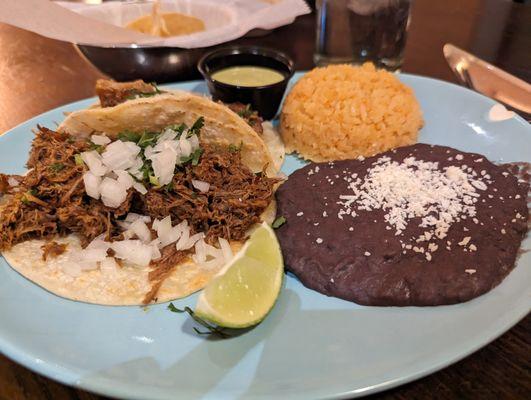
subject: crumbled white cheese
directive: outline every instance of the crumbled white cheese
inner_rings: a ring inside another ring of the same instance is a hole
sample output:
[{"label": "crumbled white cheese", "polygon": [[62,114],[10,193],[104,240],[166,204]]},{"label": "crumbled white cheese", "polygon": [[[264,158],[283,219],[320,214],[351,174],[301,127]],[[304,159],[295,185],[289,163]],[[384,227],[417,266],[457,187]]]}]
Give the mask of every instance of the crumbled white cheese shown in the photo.
[{"label": "crumbled white cheese", "polygon": [[388,226],[394,229],[397,236],[402,234],[411,219],[420,218],[420,227],[427,228],[424,237],[436,237],[440,239],[444,238],[452,224],[468,217],[475,217],[476,213],[475,203],[480,195],[477,190],[484,190],[488,187],[483,181],[455,166],[440,169],[438,163],[418,160],[414,157],[409,157],[400,163],[393,161],[388,157],[384,156],[375,161],[368,170],[364,180],[357,179],[348,185],[350,193],[341,194],[337,203],[341,206],[338,216],[341,220],[344,215],[351,215],[355,218],[357,214],[352,211],[371,211],[377,209],[385,211],[384,219]]},{"label": "crumbled white cheese", "polygon": [[466,246],[469,242],[471,239],[471,237],[469,236],[465,237],[457,244],[461,246]]}]

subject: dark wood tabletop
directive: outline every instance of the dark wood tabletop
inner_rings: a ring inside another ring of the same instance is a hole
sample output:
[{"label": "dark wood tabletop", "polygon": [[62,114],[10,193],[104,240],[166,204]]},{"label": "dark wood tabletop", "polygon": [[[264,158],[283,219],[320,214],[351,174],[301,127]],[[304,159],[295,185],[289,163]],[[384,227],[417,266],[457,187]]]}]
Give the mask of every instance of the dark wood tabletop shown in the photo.
[{"label": "dark wood tabletop", "polygon": [[[442,55],[442,45],[450,42],[473,53],[527,81],[531,81],[531,5],[528,1],[513,2],[509,0],[415,0],[406,51],[403,71],[432,77],[452,82],[456,81]],[[66,103],[92,96],[95,79],[104,76],[82,58],[71,44],[48,39],[7,25],[0,24],[0,134],[31,117]],[[531,399],[531,315],[527,317],[500,338],[463,360],[425,378],[371,397],[375,399]],[[69,387],[40,376],[0,355],[0,400],[56,399],[61,400],[94,400],[102,397]],[[291,25],[280,28],[264,36],[238,39],[236,43],[260,44],[283,50],[294,58],[297,69],[308,69],[313,67],[312,57],[314,49],[315,27],[315,14],[300,17]]]}]

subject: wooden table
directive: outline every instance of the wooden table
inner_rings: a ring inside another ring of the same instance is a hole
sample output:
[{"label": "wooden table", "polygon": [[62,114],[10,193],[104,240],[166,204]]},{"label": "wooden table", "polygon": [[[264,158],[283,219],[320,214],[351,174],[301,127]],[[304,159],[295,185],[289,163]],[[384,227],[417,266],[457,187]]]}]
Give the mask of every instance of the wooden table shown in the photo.
[{"label": "wooden table", "polygon": [[[425,75],[449,81],[455,81],[442,56],[442,44],[449,42],[468,50],[526,80],[531,81],[531,5],[499,0],[447,0],[443,1],[415,0],[403,71]],[[27,119],[57,106],[93,95],[93,82],[102,75],[82,59],[70,44],[47,39],[0,23],[0,132],[4,132]],[[531,399],[531,317],[528,316],[505,335],[469,357],[426,378],[372,397],[380,399]],[[0,355],[0,400],[67,399],[103,399],[98,396],[60,384],[36,374]],[[241,39],[235,42],[266,45],[284,50],[295,59],[298,69],[311,69],[314,44],[314,15],[308,15],[297,19],[292,25],[280,28],[265,37]]]}]

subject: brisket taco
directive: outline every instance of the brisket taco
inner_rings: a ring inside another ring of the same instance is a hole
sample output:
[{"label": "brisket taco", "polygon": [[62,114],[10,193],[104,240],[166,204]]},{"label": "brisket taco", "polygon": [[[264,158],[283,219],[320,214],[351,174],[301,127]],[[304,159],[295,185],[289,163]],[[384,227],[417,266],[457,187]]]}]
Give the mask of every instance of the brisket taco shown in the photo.
[{"label": "brisket taco", "polygon": [[124,305],[157,303],[186,296],[204,287],[242,245],[255,224],[274,217],[274,190],[280,180],[276,176],[283,158],[282,145],[270,127],[250,110],[239,105],[226,106],[187,92],[162,92],[154,86],[140,81],[120,84],[101,80],[96,87],[101,104],[69,115],[56,131],[41,127],[36,130],[27,165],[29,170],[24,176],[0,174],[0,251],[11,266],[24,276],[48,290],[63,297],[97,304]]}]

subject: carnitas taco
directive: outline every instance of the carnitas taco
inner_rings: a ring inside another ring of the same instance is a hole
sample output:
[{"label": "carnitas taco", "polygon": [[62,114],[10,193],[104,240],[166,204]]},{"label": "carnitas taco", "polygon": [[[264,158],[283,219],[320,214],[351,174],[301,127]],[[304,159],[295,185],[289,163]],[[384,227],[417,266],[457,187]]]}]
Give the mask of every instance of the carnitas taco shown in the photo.
[{"label": "carnitas taco", "polygon": [[[160,92],[155,86],[139,82],[123,84],[99,82],[100,105],[70,114],[56,131],[41,127],[37,128],[27,163],[29,170],[24,176],[0,174],[0,251],[10,265],[24,276],[53,293],[71,299],[93,303],[115,305],[150,304],[186,296],[204,287],[241,246],[256,223],[274,216],[274,190],[279,181],[275,176],[278,169],[261,135],[235,111],[203,97],[184,92]],[[279,153],[279,142],[273,147]]]}]

